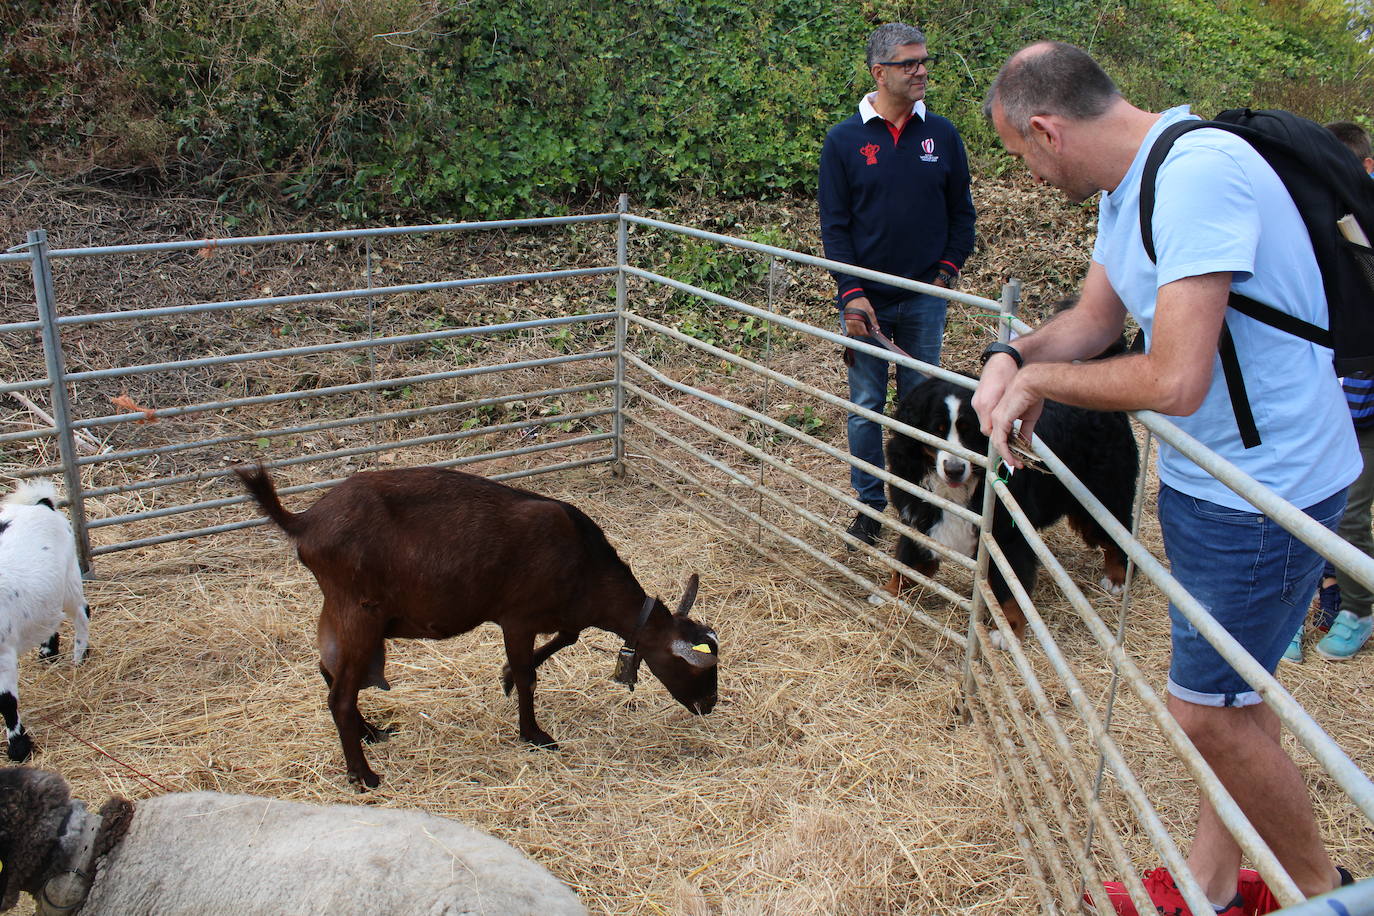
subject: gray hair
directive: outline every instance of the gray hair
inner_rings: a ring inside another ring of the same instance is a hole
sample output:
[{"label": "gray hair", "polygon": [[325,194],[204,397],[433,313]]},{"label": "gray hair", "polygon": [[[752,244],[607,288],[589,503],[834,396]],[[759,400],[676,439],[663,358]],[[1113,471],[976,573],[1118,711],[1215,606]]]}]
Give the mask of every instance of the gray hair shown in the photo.
[{"label": "gray hair", "polygon": [[904,45],[917,44],[926,44],[927,40],[925,35],[919,28],[898,22],[891,22],[883,25],[874,30],[869,36],[866,47],[866,62],[869,69],[879,62],[893,60],[896,50]]},{"label": "gray hair", "polygon": [[1007,124],[1023,136],[1028,135],[1030,117],[1037,115],[1053,114],[1077,120],[1092,120],[1102,115],[1121,95],[1115,84],[1097,62],[1085,51],[1073,45],[1047,40],[1022,49],[1008,59],[990,86],[983,108],[984,115],[991,121],[993,104],[1000,104]]}]

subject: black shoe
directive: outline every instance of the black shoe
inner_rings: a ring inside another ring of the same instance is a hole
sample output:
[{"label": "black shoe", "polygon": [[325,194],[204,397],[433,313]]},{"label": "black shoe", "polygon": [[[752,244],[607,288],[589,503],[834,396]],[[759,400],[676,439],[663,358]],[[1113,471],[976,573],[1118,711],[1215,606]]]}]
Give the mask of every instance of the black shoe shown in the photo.
[{"label": "black shoe", "polygon": [[[877,542],[881,529],[881,522],[863,513],[858,513],[847,529],[847,534],[871,546]],[[847,542],[846,546],[851,551],[855,549],[853,545]]]}]

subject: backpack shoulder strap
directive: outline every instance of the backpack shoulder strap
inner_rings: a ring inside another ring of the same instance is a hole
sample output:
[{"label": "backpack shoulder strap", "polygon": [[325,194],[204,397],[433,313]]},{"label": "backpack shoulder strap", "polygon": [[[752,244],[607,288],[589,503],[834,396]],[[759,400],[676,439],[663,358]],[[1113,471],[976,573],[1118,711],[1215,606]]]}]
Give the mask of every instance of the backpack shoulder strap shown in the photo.
[{"label": "backpack shoulder strap", "polygon": [[[1143,166],[1139,196],[1139,215],[1141,236],[1144,248],[1151,262],[1157,261],[1153,238],[1152,216],[1156,198],[1158,171],[1178,137],[1190,131],[1206,127],[1226,127],[1206,121],[1190,119],[1173,124],[1165,128],[1153,143]],[[1248,449],[1259,445],[1261,441],[1248,400],[1235,346],[1228,327],[1223,322],[1219,343],[1223,372],[1243,445]],[[1235,306],[1238,294],[1232,291],[1229,305]]]},{"label": "backpack shoulder strap", "polygon": [[1178,137],[1192,130],[1209,127],[1226,127],[1207,121],[1189,119],[1177,122],[1165,128],[1153,143],[1143,166],[1139,197],[1139,215],[1142,239],[1147,255],[1152,262],[1156,262],[1156,252],[1153,240],[1152,218],[1156,197],[1156,184],[1158,171]]}]

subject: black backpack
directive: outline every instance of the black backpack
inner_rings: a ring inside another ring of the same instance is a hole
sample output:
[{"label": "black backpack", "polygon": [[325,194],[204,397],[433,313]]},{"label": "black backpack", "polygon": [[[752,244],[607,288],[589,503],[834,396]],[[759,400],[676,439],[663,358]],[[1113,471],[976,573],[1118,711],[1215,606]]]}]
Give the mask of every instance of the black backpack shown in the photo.
[{"label": "black backpack", "polygon": [[[1228,305],[1245,315],[1333,350],[1335,372],[1341,376],[1374,370],[1374,250],[1347,240],[1337,226],[1337,219],[1352,213],[1365,232],[1374,234],[1374,181],[1364,171],[1361,162],[1335,135],[1319,124],[1282,110],[1229,109],[1209,121],[1186,120],[1169,126],[1160,134],[1147,156],[1141,180],[1140,217],[1142,239],[1151,261],[1155,260],[1152,226],[1157,171],[1174,142],[1182,133],[1201,128],[1219,128],[1242,137],[1267,161],[1285,185],[1307,227],[1326,291],[1330,328],[1322,328],[1232,291]],[[1245,448],[1260,444],[1230,332],[1224,325],[1219,346],[1225,378]]]}]

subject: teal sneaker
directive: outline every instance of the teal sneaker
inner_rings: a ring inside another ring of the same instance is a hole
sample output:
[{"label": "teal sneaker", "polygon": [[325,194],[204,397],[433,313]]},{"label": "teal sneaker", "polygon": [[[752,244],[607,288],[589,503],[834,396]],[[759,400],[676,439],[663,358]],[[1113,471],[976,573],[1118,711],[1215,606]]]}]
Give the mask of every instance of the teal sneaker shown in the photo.
[{"label": "teal sneaker", "polygon": [[1285,650],[1282,656],[1282,660],[1295,663],[1301,663],[1303,659],[1302,642],[1304,632],[1304,628],[1301,624],[1292,637],[1288,646]]},{"label": "teal sneaker", "polygon": [[1333,660],[1343,660],[1352,658],[1369,639],[1374,627],[1374,615],[1361,617],[1348,610],[1342,610],[1337,616],[1328,634],[1316,644],[1316,652],[1325,658]]}]

